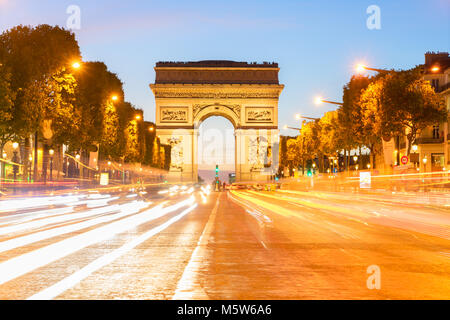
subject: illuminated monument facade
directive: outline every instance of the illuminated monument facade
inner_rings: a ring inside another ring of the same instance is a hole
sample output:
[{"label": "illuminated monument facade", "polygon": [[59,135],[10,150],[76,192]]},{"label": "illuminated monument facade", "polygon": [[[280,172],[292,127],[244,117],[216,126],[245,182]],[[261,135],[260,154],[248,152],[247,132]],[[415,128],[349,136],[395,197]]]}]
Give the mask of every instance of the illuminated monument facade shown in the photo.
[{"label": "illuminated monument facade", "polygon": [[279,84],[278,75],[279,69],[277,63],[252,63],[228,61],[209,60],[196,62],[158,62],[155,67],[156,75],[155,83],[150,85],[156,100],[156,122],[158,135],[162,143],[172,145],[169,179],[187,181],[197,181],[198,130],[201,123],[210,116],[221,116],[226,118],[233,124],[235,131],[235,153],[236,181],[268,180],[278,170],[278,144],[279,140],[278,119],[278,100],[284,86]]}]

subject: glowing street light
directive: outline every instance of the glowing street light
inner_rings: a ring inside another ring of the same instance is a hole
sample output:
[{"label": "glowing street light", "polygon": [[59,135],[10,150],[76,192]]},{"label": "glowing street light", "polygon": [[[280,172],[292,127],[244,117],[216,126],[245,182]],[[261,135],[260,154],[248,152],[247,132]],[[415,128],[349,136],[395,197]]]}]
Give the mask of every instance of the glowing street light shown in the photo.
[{"label": "glowing street light", "polygon": [[81,68],[81,64],[78,62],[74,62],[72,65],[72,66],[74,69],[78,69]]},{"label": "glowing street light", "polygon": [[135,118],[137,120],[141,120],[141,116],[140,115],[136,115]]},{"label": "glowing street light", "polygon": [[342,102],[338,102],[325,100],[324,99],[320,97],[316,97],[314,100],[315,104],[318,105],[324,103],[326,103],[338,105],[342,106],[343,104]]},{"label": "glowing street light", "polygon": [[19,144],[20,143],[14,142],[12,145],[13,149],[16,150],[18,148]]},{"label": "glowing street light", "polygon": [[111,95],[111,100],[113,101],[117,101],[118,100],[118,96],[117,95],[113,95],[112,97]]},{"label": "glowing street light", "polygon": [[50,160],[50,181],[52,181],[53,164],[53,160],[54,150],[52,149],[49,150]]},{"label": "glowing street light", "polygon": [[357,73],[362,73],[367,70],[369,71],[382,72],[387,72],[387,70],[383,69],[372,68],[368,67],[363,64],[357,64],[355,68],[355,69]]},{"label": "glowing street light", "polygon": [[80,155],[78,154],[74,157],[78,160],[80,159]]},{"label": "glowing street light", "polygon": [[149,127],[149,131],[152,132],[154,131],[154,127]]},{"label": "glowing street light", "polygon": [[412,149],[415,153],[416,151],[417,153],[418,147],[417,145],[413,145],[412,148]]},{"label": "glowing street light", "polygon": [[424,165],[425,164],[427,163],[427,159],[425,156],[422,161],[423,161]]},{"label": "glowing street light", "polygon": [[439,72],[440,71],[440,67],[438,66],[433,66],[431,69],[432,72],[435,73]]},{"label": "glowing street light", "polygon": [[358,161],[358,157],[356,156],[353,157],[354,162],[357,162]]}]

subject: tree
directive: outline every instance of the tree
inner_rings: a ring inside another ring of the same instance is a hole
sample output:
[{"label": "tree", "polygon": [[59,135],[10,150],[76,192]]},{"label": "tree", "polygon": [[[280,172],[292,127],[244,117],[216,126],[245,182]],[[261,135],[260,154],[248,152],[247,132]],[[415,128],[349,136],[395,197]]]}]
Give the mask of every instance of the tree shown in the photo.
[{"label": "tree", "polygon": [[[55,89],[58,83],[57,77],[75,60],[81,60],[80,49],[73,33],[64,29],[47,25],[40,25],[36,27],[18,26],[4,32],[0,36],[0,60],[10,71],[12,75],[11,82],[11,88],[15,94],[13,102],[14,133],[26,139],[26,149],[28,149],[30,133],[35,135],[35,162],[34,166],[35,170],[34,176],[37,180],[37,144],[42,126],[42,121],[47,120],[39,112],[45,108],[50,100],[53,93],[59,101],[59,106],[65,107],[69,101],[63,102],[68,95],[64,94],[67,88]],[[64,128],[57,127],[57,121],[51,125],[55,132]],[[64,80],[60,85],[65,86],[68,79],[63,76]],[[55,88],[53,92],[46,90],[51,87]],[[74,119],[67,119],[73,122]]]},{"label": "tree", "polygon": [[[118,111],[120,112],[122,103],[120,97],[123,97],[123,85],[117,75],[108,71],[107,66],[102,62],[84,62],[81,70],[75,73],[75,77],[77,82],[76,95],[76,107],[80,112],[83,124],[79,132],[79,139],[77,143],[73,145],[73,149],[88,149],[91,145],[107,141],[109,138],[104,136],[104,126],[109,120],[105,119],[105,115],[111,115],[115,114],[119,117]],[[107,157],[110,155],[101,148],[100,152]],[[111,97],[116,96],[120,99],[113,101]],[[114,144],[113,140],[110,144]]]},{"label": "tree", "polygon": [[381,108],[381,96],[384,85],[385,79],[386,78],[382,77],[370,83],[368,87],[362,92],[360,99],[360,104],[362,112],[362,130],[364,137],[364,141],[366,145],[370,150],[372,155],[372,167],[375,168],[375,156],[381,149],[381,142],[385,135],[383,127],[384,124],[388,119]]},{"label": "tree", "polygon": [[4,146],[9,141],[15,137],[13,128],[14,124],[13,113],[13,106],[14,94],[11,88],[10,83],[11,75],[0,63],[0,156],[2,155]]},{"label": "tree", "polygon": [[382,130],[387,135],[397,134],[398,135],[405,134],[408,140],[407,153],[409,156],[412,145],[415,141],[419,133],[428,126],[445,121],[447,117],[447,111],[441,97],[435,93],[429,82],[422,79],[421,69],[418,67],[413,69],[404,71],[390,73],[386,75],[380,98],[380,107],[383,115]]}]

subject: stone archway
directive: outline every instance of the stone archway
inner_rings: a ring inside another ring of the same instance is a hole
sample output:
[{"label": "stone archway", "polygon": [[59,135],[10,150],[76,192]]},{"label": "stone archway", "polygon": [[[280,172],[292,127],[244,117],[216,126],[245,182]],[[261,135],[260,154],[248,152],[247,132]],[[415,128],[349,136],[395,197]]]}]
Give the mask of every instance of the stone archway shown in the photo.
[{"label": "stone archway", "polygon": [[284,87],[278,83],[278,65],[266,63],[261,64],[227,61],[202,61],[181,63],[165,62],[156,63],[156,83],[150,86],[156,99],[156,119],[157,131],[162,143],[172,145],[172,161],[168,179],[186,181],[197,181],[198,173],[197,165],[198,135],[198,128],[201,122],[211,116],[221,116],[227,118],[235,127],[235,160],[237,181],[267,180],[276,172],[278,163],[278,99]]}]

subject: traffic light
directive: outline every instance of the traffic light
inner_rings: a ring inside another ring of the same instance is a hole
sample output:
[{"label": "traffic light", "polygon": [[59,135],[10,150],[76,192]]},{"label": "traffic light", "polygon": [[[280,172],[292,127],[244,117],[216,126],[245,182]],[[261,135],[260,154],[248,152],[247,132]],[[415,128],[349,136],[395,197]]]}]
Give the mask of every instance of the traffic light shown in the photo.
[{"label": "traffic light", "polygon": [[219,174],[219,167],[220,166],[216,165],[216,170],[215,168],[216,174],[216,178],[218,178]]}]

